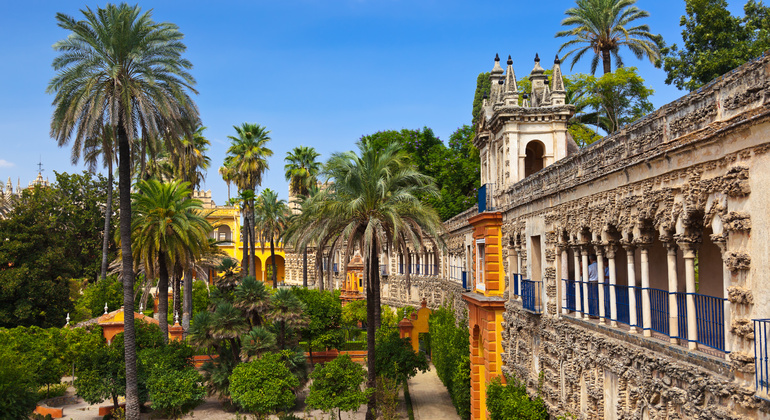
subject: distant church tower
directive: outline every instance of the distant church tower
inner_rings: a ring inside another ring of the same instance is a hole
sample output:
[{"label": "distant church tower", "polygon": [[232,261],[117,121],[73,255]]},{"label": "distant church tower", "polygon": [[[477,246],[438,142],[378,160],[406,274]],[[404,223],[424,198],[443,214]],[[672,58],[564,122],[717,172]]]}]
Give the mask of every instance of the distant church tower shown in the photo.
[{"label": "distant church tower", "polygon": [[484,99],[474,144],[480,150],[481,168],[481,184],[494,184],[495,194],[499,194],[512,185],[558,160],[577,152],[578,148],[567,131],[567,122],[575,112],[574,106],[566,103],[566,94],[558,56],[555,60],[550,82],[536,54],[534,67],[529,76],[531,84],[530,92],[519,91],[513,68],[513,62],[509,55],[505,73],[500,65],[499,55],[495,57],[495,63],[490,75],[491,89],[489,97]]}]

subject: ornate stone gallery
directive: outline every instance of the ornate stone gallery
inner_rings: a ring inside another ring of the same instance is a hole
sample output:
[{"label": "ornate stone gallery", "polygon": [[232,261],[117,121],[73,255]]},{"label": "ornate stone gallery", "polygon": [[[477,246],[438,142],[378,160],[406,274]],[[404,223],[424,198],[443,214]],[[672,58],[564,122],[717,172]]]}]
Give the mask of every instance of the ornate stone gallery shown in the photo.
[{"label": "ornate stone gallery", "polygon": [[[381,293],[383,304],[417,306],[424,298],[431,309],[451,301],[459,321],[468,322],[471,340],[472,418],[486,420],[485,391],[488,380],[501,373],[523,379],[532,395],[541,394],[553,415],[570,413],[581,419],[761,419],[770,418],[770,288],[766,279],[770,270],[770,144],[770,57],[762,57],[741,67],[580,151],[566,129],[575,108],[568,105],[558,58],[549,78],[537,58],[529,77],[531,88],[527,93],[518,88],[511,59],[504,71],[497,57],[491,75],[492,89],[485,101],[475,141],[480,152],[482,185],[478,205],[445,222],[445,248],[429,245],[381,256]],[[324,257],[335,267],[343,263],[336,255]]]}]

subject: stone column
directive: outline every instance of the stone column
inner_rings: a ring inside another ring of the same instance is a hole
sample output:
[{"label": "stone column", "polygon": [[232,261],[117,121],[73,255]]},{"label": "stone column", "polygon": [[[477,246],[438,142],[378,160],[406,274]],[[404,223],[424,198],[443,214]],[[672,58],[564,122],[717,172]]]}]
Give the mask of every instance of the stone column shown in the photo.
[{"label": "stone column", "polygon": [[635,247],[632,243],[625,241],[621,244],[626,251],[627,255],[628,279],[629,318],[630,333],[638,333],[638,324],[636,308],[636,291],[634,286],[636,286],[635,267],[634,253]]},{"label": "stone column", "polygon": [[640,259],[641,265],[641,269],[642,317],[643,335],[649,338],[652,334],[651,323],[651,307],[650,292],[649,263],[649,249],[650,243],[644,242],[639,244],[639,248],[641,253]]},{"label": "stone column", "polygon": [[579,282],[581,278],[580,267],[580,248],[576,245],[572,245],[573,253],[574,266],[575,288],[574,286],[575,294],[575,304],[576,316],[580,316],[577,314],[582,310],[581,289]]},{"label": "stone column", "polygon": [[605,278],[604,265],[602,241],[596,241],[594,246],[596,254],[597,260],[598,288],[598,294],[599,322],[600,324],[604,324],[606,320],[605,295],[604,285],[606,280]]},{"label": "stone column", "polygon": [[688,348],[691,350],[697,350],[697,323],[695,301],[695,295],[696,291],[695,284],[695,273],[694,260],[696,255],[697,245],[694,241],[679,241],[679,245],[683,252],[685,268],[686,295],[687,321],[687,326]]},{"label": "stone column", "polygon": [[609,280],[610,288],[609,286],[610,298],[610,314],[611,326],[616,327],[617,325],[617,312],[616,291],[615,287],[616,283],[616,271],[615,254],[618,246],[610,241],[605,248],[608,261]]},{"label": "stone column", "polygon": [[[726,251],[727,253],[726,239],[720,234],[716,234],[711,236],[712,241],[718,246],[721,252],[723,275],[723,297],[727,297],[729,294],[728,288],[731,283],[731,273],[726,264]],[[726,356],[729,359],[732,349],[730,333],[731,318],[730,303],[729,299],[727,299],[723,302],[724,306],[723,312],[725,329],[724,333],[725,337],[724,340]]]},{"label": "stone column", "polygon": [[677,257],[677,247],[675,242],[670,238],[662,238],[663,243],[667,250],[668,285],[669,297],[669,335],[671,344],[678,344],[679,340],[678,321],[678,305],[676,297],[678,290]]},{"label": "stone column", "polygon": [[588,284],[588,266],[589,262],[588,260],[589,250],[587,245],[583,245],[585,246],[581,246],[582,268],[582,275],[583,301],[583,318],[586,319],[590,318],[589,311]]},{"label": "stone column", "polygon": [[569,278],[568,260],[567,243],[559,243],[560,256],[561,266],[561,273],[559,281],[560,286],[562,289],[561,297],[562,305],[562,314],[568,314],[567,306],[566,283],[564,280]]}]

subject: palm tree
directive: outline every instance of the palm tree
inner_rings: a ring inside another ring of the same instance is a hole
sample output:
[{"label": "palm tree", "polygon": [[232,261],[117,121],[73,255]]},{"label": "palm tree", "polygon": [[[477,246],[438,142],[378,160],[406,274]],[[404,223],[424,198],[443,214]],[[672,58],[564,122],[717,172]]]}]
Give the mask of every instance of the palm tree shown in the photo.
[{"label": "palm tree", "polygon": [[162,183],[154,179],[140,181],[136,186],[138,193],[133,194],[134,202],[134,219],[132,227],[134,238],[133,245],[135,257],[143,262],[148,277],[154,277],[156,262],[158,267],[159,319],[165,342],[168,337],[168,284],[169,278],[168,267],[173,267],[185,260],[198,257],[208,244],[208,233],[213,229],[202,213],[202,204],[199,200],[189,199],[189,183],[181,182]]},{"label": "palm tree", "polygon": [[[285,160],[287,162],[284,167],[286,180],[290,182],[290,192],[296,196],[303,197],[308,196],[312,188],[316,187],[317,177],[321,167],[320,163],[315,160],[320,156],[313,147],[299,146],[287,153]],[[307,246],[303,250],[303,287],[307,288],[308,281],[307,264]]]},{"label": "palm tree", "polygon": [[[441,221],[435,210],[425,205],[418,197],[437,197],[438,192],[432,179],[418,172],[404,152],[394,143],[387,145],[384,149],[375,147],[367,142],[358,142],[359,154],[352,152],[334,154],[326,164],[323,174],[333,181],[328,188],[309,198],[298,223],[303,226],[294,233],[300,246],[316,239],[321,256],[327,244],[332,244],[332,253],[336,243],[343,241],[346,245],[346,255],[344,261],[348,261],[355,249],[360,250],[364,259],[367,300],[367,322],[368,386],[374,389],[376,375],[375,364],[375,333],[380,323],[380,302],[379,255],[386,246],[393,244],[403,247],[407,242],[420,246],[424,237],[440,243]],[[372,418],[376,405],[376,396],[371,396],[366,419]]]},{"label": "palm tree", "polygon": [[283,235],[288,223],[289,210],[284,200],[278,198],[277,193],[268,188],[263,191],[259,198],[256,208],[256,226],[258,230],[262,249],[264,250],[265,242],[269,241],[270,245],[272,268],[272,280],[274,289],[278,287],[277,276],[277,266],[275,258],[275,242],[282,240]]},{"label": "palm tree", "polygon": [[286,180],[291,182],[289,188],[292,194],[307,196],[311,187],[317,183],[317,176],[321,168],[321,164],[315,160],[321,155],[312,147],[299,146],[288,152],[285,158],[286,165],[284,167]]},{"label": "palm tree", "polygon": [[[265,144],[271,140],[268,129],[257,124],[243,123],[241,127],[233,126],[239,136],[228,136],[232,143],[228,149],[224,164],[228,168],[231,177],[241,191],[251,192],[252,196],[247,204],[247,213],[249,234],[253,238],[254,220],[254,202],[253,195],[257,186],[261,185],[263,175],[269,167],[267,160],[273,153]],[[249,275],[254,276],[256,271],[255,260],[255,245],[253,239],[249,252]]]},{"label": "palm tree", "polygon": [[198,125],[193,134],[187,134],[181,138],[180,143],[181,148],[176,153],[173,160],[177,178],[190,183],[193,191],[200,188],[201,182],[205,180],[205,171],[210,165],[210,159],[206,154],[210,145],[210,141],[204,137],[203,132],[207,127]]},{"label": "palm tree", "polygon": [[571,68],[586,52],[591,51],[595,54],[591,63],[591,74],[595,73],[600,57],[602,61],[604,74],[611,72],[611,56],[614,56],[618,67],[622,66],[622,60],[619,54],[619,47],[626,46],[639,60],[646,56],[653,64],[660,58],[659,43],[660,36],[651,34],[647,25],[640,25],[627,28],[630,23],[638,19],[648,17],[649,13],[633,6],[636,0],[576,0],[577,6],[564,11],[567,16],[560,24],[572,28],[559,32],[554,36],[573,38],[561,45],[560,52],[567,47],[577,46],[564,56],[566,58],[573,54]]},{"label": "palm tree", "polygon": [[270,301],[270,309],[268,316],[273,322],[278,324],[278,348],[283,350],[286,346],[286,328],[294,329],[301,328],[307,324],[307,320],[303,315],[305,308],[303,303],[294,293],[291,289],[283,288],[275,291]]},{"label": "palm tree", "polygon": [[140,8],[123,3],[119,5],[108,5],[95,11],[89,8],[80,10],[85,20],[79,20],[59,12],[56,17],[59,27],[69,32],[68,37],[54,44],[54,49],[60,53],[51,64],[57,73],[48,84],[47,92],[54,94],[51,135],[62,147],[74,139],[73,149],[80,148],[83,141],[98,134],[104,124],[109,124],[116,132],[119,167],[120,229],[122,253],[122,281],[124,289],[125,330],[124,335],[126,375],[126,417],[131,420],[138,419],[139,415],[133,299],[134,276],[131,243],[131,139],[136,138],[140,127],[142,136],[157,138],[162,133],[177,136],[184,132],[183,119],[197,119],[198,111],[188,93],[194,91],[194,79],[188,71],[193,65],[181,56],[187,47],[182,43],[183,35],[172,23],[157,23],[152,20],[150,12],[142,12]]},{"label": "palm tree", "polygon": [[[89,172],[95,173],[98,160],[101,156],[104,166],[108,169],[107,192],[107,199],[105,205],[105,218],[100,279],[106,279],[108,263],[109,238],[112,214],[113,186],[113,165],[116,161],[115,138],[115,130],[108,124],[104,124],[100,135],[92,136],[85,139],[83,150],[83,158],[88,167]],[[78,163],[80,156],[80,150],[73,147],[71,160],[74,165]]]}]

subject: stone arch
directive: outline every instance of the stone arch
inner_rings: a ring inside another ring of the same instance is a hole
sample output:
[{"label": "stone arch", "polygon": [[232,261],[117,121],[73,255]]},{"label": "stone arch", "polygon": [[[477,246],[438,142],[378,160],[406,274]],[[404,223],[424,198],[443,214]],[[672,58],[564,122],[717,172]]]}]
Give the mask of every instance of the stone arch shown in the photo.
[{"label": "stone arch", "polygon": [[231,242],[232,240],[232,233],[230,227],[227,225],[222,225],[217,228],[216,232],[217,232],[215,239],[215,240],[223,242]]},{"label": "stone arch", "polygon": [[[275,254],[277,277],[277,281],[282,283],[285,279],[285,261],[283,256]],[[272,277],[268,274],[272,268],[273,256],[268,256],[265,262],[265,275],[266,281],[272,281]]]},{"label": "stone arch", "polygon": [[540,140],[532,140],[527,143],[525,147],[525,178],[543,169],[545,165],[545,157],[546,147]]}]

